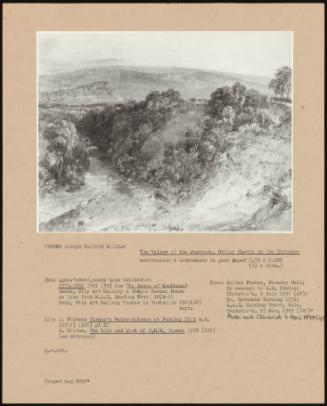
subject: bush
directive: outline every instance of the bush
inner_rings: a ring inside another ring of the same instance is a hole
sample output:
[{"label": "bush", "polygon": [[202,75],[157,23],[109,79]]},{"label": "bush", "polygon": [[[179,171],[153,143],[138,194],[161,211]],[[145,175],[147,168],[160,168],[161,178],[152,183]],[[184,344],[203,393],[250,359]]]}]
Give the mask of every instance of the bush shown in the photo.
[{"label": "bush", "polygon": [[[180,199],[187,197],[199,182],[203,182],[216,167],[223,153],[228,147],[229,132],[239,130],[250,134],[261,135],[275,123],[276,113],[267,110],[267,97],[252,89],[248,90],[238,82],[231,87],[227,86],[216,89],[211,95],[205,109],[207,116],[187,128],[182,139],[175,143],[170,142],[163,145],[153,135],[167,124],[177,111],[188,111],[191,103],[185,103],[178,92],[172,89],[163,92],[153,91],[143,101],[111,106],[101,111],[89,111],[75,125],[85,143],[97,148],[100,153],[108,159],[113,169],[124,177],[141,183],[145,182],[153,187],[157,196]],[[71,148],[72,160],[69,164],[65,176],[73,184],[75,174],[80,174],[87,169],[87,154],[83,148],[77,149]],[[67,149],[66,140],[57,137],[57,143],[53,143],[53,148],[58,151]],[[151,159],[159,148],[163,148],[162,157],[155,160]],[[72,167],[72,162],[79,163]],[[285,113],[284,122],[288,120]]]},{"label": "bush", "polygon": [[65,120],[48,124],[43,131],[43,137],[46,142],[46,152],[39,162],[39,175],[40,187],[43,191],[50,192],[57,188],[70,185],[81,186],[84,182],[84,175],[89,167],[89,163],[87,147],[77,134],[75,127],[72,123]]},{"label": "bush", "polygon": [[262,108],[267,108],[268,106],[268,100],[267,96],[263,95],[262,95],[257,91],[253,89],[249,89],[246,93],[244,104],[244,107],[251,107],[255,109]]}]

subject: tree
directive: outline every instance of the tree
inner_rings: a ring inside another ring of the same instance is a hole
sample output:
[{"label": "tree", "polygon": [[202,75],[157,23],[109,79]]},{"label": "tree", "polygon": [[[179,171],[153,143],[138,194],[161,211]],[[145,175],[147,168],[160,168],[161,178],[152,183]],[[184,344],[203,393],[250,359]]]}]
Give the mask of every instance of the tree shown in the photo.
[{"label": "tree", "polygon": [[232,87],[226,86],[216,89],[216,91],[211,94],[210,99],[207,104],[208,108],[208,112],[211,116],[219,119],[223,118],[224,114],[224,108],[228,107],[232,108],[234,112],[239,112],[242,108],[245,102],[246,98],[247,91],[246,87],[239,82],[235,82]]},{"label": "tree", "polygon": [[249,89],[248,91],[247,89],[244,105],[244,107],[250,107],[255,109],[260,108],[266,107],[267,101],[267,96],[263,95],[260,94],[257,90],[253,89]]},{"label": "tree", "polygon": [[156,110],[166,108],[170,108],[177,105],[181,103],[182,99],[180,93],[177,91],[171,88],[169,88],[169,89],[160,93],[157,91],[153,91],[147,95],[146,99],[145,99],[147,107],[151,109]]},{"label": "tree", "polygon": [[234,96],[233,90],[232,88],[228,86],[223,86],[225,87],[217,88],[210,96],[210,98],[207,105],[208,109],[208,113],[213,117],[222,118],[222,114],[225,106],[233,106],[235,101]]},{"label": "tree", "polygon": [[195,126],[193,127],[188,129],[185,133],[186,140],[185,143],[185,151],[188,153],[197,153],[201,139],[202,135],[202,130],[199,126]]},{"label": "tree", "polygon": [[45,129],[43,133],[43,138],[48,142],[47,148],[48,152],[53,154],[55,158],[55,172],[57,180],[60,182],[62,177],[64,162],[64,158],[67,152],[68,148],[68,142],[67,133],[65,130],[64,122],[60,123],[50,123]]},{"label": "tree", "polygon": [[153,91],[147,95],[145,99],[147,107],[149,108],[153,108],[154,109],[159,104],[160,98],[160,92],[158,91]]},{"label": "tree", "polygon": [[89,166],[89,163],[86,144],[78,137],[74,124],[65,120],[54,123],[49,123],[44,130],[43,137],[47,144],[47,154],[45,158],[42,162],[43,174],[43,178],[49,180],[50,178],[54,180],[55,184],[63,186],[69,184],[83,184],[83,176]]},{"label": "tree", "polygon": [[246,87],[239,82],[235,82],[233,86],[232,85],[232,90],[234,98],[234,103],[237,107],[241,108],[243,105],[245,100],[246,92]]},{"label": "tree", "polygon": [[167,99],[169,104],[172,105],[178,105],[182,100],[180,92],[177,91],[171,88],[168,89],[168,90],[161,93],[161,96],[166,99]]},{"label": "tree", "polygon": [[231,130],[233,126],[235,118],[235,114],[234,109],[230,106],[226,106],[223,110],[222,115],[222,119],[224,126],[225,124],[226,129],[230,129]]},{"label": "tree", "polygon": [[287,66],[283,66],[276,71],[275,78],[272,79],[269,84],[269,88],[273,90],[275,95],[277,96],[286,97],[288,100],[290,97],[292,82],[292,70],[291,68]]}]

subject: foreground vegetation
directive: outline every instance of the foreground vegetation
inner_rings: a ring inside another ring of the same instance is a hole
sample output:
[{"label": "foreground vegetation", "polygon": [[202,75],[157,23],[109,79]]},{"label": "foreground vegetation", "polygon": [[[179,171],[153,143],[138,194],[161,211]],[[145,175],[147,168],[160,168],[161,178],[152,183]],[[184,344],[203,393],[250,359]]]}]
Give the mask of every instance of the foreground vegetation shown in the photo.
[{"label": "foreground vegetation", "polygon": [[[182,100],[180,93],[172,89],[163,92],[153,91],[142,102],[132,102],[91,109],[82,115],[66,115],[64,120],[56,119],[44,126],[42,140],[45,144],[45,152],[40,162],[39,180],[41,192],[49,192],[62,188],[74,189],[83,185],[84,175],[88,170],[90,156],[95,154],[110,165],[122,178],[152,187],[156,192],[157,197],[177,202],[188,197],[193,191],[201,189],[219,167],[221,160],[233,146],[231,139],[235,140],[239,134],[249,131],[253,134],[275,137],[291,137],[291,109],[284,104],[275,101],[271,102],[267,97],[237,82],[231,87],[225,86],[212,93],[208,101]],[[164,138],[163,133],[176,131],[176,137]],[[171,125],[181,121],[183,125]]]}]

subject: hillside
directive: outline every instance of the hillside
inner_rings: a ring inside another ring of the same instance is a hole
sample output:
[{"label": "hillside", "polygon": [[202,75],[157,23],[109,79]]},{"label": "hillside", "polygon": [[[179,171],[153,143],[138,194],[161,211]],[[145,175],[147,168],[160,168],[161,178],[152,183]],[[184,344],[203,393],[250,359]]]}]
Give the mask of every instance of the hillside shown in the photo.
[{"label": "hillside", "polygon": [[178,68],[118,68],[98,67],[41,77],[39,109],[39,226],[41,231],[249,231],[271,230],[290,231],[292,227],[292,111],[291,99],[269,98],[264,78]]},{"label": "hillside", "polygon": [[187,99],[192,98],[206,99],[218,87],[231,85],[238,80],[247,87],[257,90],[263,94],[269,94],[268,86],[269,78],[233,74],[182,68],[121,67],[102,67],[81,69],[68,72],[39,76],[39,103],[75,104],[110,103],[124,102],[130,100],[143,100],[148,93],[154,90],[162,91],[168,88],[173,88],[181,93],[182,97]]},{"label": "hillside", "polygon": [[[157,197],[154,189],[148,185],[141,185],[118,175],[106,161],[91,157],[91,164],[84,188],[71,192],[62,190],[55,195],[44,195],[40,201],[40,229],[50,231],[64,231],[71,230],[95,232],[126,231],[246,231],[275,230],[290,231],[292,227],[292,181],[291,158],[291,138],[288,128],[283,136],[283,131],[279,129],[270,134],[261,133],[256,126],[242,128],[236,132],[230,133],[226,138],[226,151],[220,154],[217,164],[208,177],[199,180],[201,187],[197,187],[190,198],[176,205],[172,194],[168,195],[171,201],[163,200]],[[157,161],[162,159],[162,142],[168,139],[175,142],[183,136],[177,134],[182,127],[179,123],[184,121],[185,114],[179,114],[168,122],[165,128],[155,136],[160,147],[156,150],[153,158]],[[193,120],[188,113],[189,125]],[[173,141],[172,133],[177,137]],[[193,123],[196,116],[194,112]]]}]

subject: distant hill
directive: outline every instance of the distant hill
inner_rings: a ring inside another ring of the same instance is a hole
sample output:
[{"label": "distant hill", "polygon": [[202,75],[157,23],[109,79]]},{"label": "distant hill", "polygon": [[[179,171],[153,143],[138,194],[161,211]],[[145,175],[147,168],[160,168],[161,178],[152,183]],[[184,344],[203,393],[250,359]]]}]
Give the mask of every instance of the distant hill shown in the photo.
[{"label": "distant hill", "polygon": [[77,104],[108,103],[114,103],[132,100],[141,100],[149,93],[154,90],[162,91],[168,88],[173,88],[179,91],[183,98],[208,98],[213,91],[218,87],[230,85],[237,81],[242,82],[246,87],[255,89],[264,94],[269,94],[268,84],[270,78],[243,75],[174,67],[169,68],[122,66],[100,66],[53,74],[39,76],[39,103],[48,103]]}]

